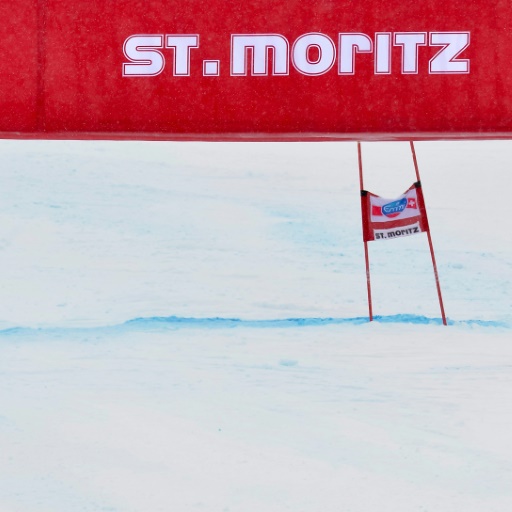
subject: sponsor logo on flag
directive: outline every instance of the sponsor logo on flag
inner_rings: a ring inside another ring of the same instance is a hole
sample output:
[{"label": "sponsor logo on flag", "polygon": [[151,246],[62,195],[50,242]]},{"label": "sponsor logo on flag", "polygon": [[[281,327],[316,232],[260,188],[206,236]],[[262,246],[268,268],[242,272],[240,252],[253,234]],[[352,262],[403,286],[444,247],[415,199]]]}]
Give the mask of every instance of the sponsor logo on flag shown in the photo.
[{"label": "sponsor logo on flag", "polygon": [[371,217],[374,222],[385,222],[389,220],[413,217],[419,215],[418,203],[415,189],[411,189],[405,194],[396,199],[387,199],[376,196],[371,196]]},{"label": "sponsor logo on flag", "polygon": [[415,198],[411,197],[404,197],[399,199],[385,204],[381,206],[372,204],[372,216],[384,216],[390,218],[394,218],[400,215],[406,208],[413,209],[417,209],[417,202]]}]

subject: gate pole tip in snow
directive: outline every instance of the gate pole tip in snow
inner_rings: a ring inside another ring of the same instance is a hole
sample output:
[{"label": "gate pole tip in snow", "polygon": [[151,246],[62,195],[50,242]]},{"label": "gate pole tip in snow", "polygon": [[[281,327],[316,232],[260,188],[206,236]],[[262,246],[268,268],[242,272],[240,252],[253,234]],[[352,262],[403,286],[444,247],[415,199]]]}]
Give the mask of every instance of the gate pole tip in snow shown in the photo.
[{"label": "gate pole tip in snow", "polygon": [[[367,288],[368,303],[369,313],[369,322],[373,321],[372,301],[371,292],[370,268],[369,261],[368,242],[364,239],[365,262],[366,266]],[[366,196],[366,192],[363,185],[363,170],[362,163],[361,142],[357,142],[358,151],[359,173],[360,181],[361,201],[361,205],[363,213],[362,217],[363,221],[363,233],[365,230],[365,226],[364,224],[365,220],[364,209],[365,207],[364,196]]]},{"label": "gate pole tip in snow", "polygon": [[[426,231],[431,255],[436,285],[440,308],[442,317],[443,325],[447,326],[447,321],[444,308],[439,279],[436,261],[433,246],[432,240],[430,232],[430,227]],[[417,180],[420,184],[421,182],[418,163],[414,146],[414,143],[411,139],[410,144]],[[425,209],[424,214],[427,218],[426,209]],[[422,190],[421,192],[422,198],[423,198]],[[422,201],[424,204],[424,199]]]}]

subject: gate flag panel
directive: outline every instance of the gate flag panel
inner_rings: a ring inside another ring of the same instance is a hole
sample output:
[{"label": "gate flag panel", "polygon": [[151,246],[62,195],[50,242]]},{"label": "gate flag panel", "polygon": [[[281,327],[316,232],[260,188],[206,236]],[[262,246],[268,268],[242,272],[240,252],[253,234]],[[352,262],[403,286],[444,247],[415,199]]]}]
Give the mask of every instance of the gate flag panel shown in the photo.
[{"label": "gate flag panel", "polygon": [[365,190],[361,190],[363,233],[363,238],[365,242],[376,240],[389,240],[428,231],[429,227],[420,182],[418,181],[412,185],[409,189],[396,199],[386,199]]},{"label": "gate flag panel", "polygon": [[161,1],[119,0],[108,2],[85,0],[11,0],[0,5],[0,44],[3,66],[0,76],[0,137],[21,138],[107,138],[188,140],[339,140],[505,137],[512,136],[512,37],[512,4],[507,0],[450,0],[405,3],[397,0],[315,1],[290,0],[284,3],[262,0],[237,3],[213,0],[206,5],[202,0]]}]

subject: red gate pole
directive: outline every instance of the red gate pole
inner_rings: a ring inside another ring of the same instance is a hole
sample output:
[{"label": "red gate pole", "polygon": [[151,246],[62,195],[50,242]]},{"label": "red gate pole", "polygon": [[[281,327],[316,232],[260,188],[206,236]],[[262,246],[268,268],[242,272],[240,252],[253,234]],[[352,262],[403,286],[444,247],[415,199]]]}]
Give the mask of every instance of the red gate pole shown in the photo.
[{"label": "red gate pole", "polygon": [[[432,261],[434,272],[435,279],[439,302],[442,318],[443,323],[446,327],[447,323],[445,314],[443,302],[440,285],[437,267],[431,236],[430,228],[426,230]],[[414,143],[411,139],[410,144],[417,180],[419,182],[421,182],[415,149],[414,147]],[[424,215],[427,216],[426,209],[425,210]]]},{"label": "red gate pole", "polygon": [[[365,261],[366,265],[367,289],[368,300],[369,316],[369,322],[373,321],[372,301],[371,292],[370,270],[369,259],[368,244],[366,240],[364,240]],[[360,186],[361,194],[364,189],[363,182],[363,169],[362,162],[361,143],[357,141],[359,170]],[[362,218],[364,223],[365,216],[365,212],[362,210]],[[363,233],[365,232],[364,225],[363,226]],[[364,208],[364,205],[362,201],[362,208]]]}]

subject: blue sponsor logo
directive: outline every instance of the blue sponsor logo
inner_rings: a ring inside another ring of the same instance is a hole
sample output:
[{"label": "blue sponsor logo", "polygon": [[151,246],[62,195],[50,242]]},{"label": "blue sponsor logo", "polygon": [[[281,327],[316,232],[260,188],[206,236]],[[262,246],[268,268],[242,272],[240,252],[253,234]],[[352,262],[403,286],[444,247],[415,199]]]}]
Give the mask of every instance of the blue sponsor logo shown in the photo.
[{"label": "blue sponsor logo", "polygon": [[404,211],[407,205],[407,198],[403,198],[386,204],[382,206],[382,211],[385,216],[390,217],[397,217],[400,213]]}]

